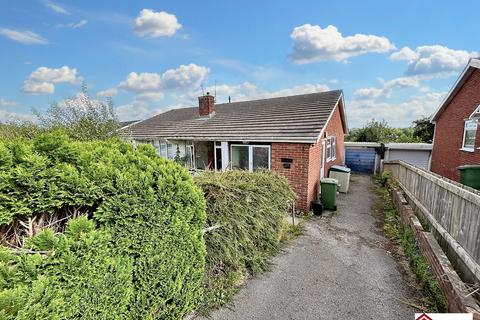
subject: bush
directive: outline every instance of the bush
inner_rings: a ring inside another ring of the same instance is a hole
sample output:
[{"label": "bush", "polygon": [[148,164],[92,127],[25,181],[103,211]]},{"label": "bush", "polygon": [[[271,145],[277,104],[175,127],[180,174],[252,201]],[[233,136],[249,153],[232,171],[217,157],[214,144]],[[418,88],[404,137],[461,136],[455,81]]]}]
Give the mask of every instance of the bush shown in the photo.
[{"label": "bush", "polygon": [[209,309],[218,307],[229,301],[235,292],[238,285],[246,276],[256,274],[268,269],[268,259],[278,251],[284,228],[284,219],[291,204],[295,200],[295,195],[286,179],[271,171],[261,171],[252,173],[244,171],[230,171],[221,173],[208,172],[196,177],[195,181],[203,190],[207,203],[207,226],[215,226],[219,228],[205,234],[205,240],[207,248],[207,255],[204,288],[205,286],[205,296],[199,308],[199,313],[207,313]]},{"label": "bush", "polygon": [[[116,140],[89,142],[72,142],[61,131],[39,135],[33,140],[0,141],[0,222],[4,239],[12,245],[22,247],[20,255],[4,248],[0,254],[0,316],[7,319],[98,319],[112,318],[131,319],[178,319],[193,309],[201,297],[206,253],[202,230],[205,222],[205,203],[201,190],[196,187],[189,173],[178,165],[157,156],[152,146],[142,145],[135,150],[129,144]],[[25,249],[42,252],[34,254],[26,253]],[[79,216],[85,217],[71,220],[66,226],[64,222]],[[34,230],[46,229],[39,233]]]}]

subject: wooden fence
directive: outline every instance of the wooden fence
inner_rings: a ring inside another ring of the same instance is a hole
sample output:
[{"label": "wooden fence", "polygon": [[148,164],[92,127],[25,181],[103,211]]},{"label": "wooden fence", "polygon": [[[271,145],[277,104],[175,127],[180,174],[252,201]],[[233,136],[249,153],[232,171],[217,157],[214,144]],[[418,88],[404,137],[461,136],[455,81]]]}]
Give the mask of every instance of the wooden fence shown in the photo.
[{"label": "wooden fence", "polygon": [[479,282],[480,280],[480,192],[434,174],[401,161],[384,163],[384,171],[391,171],[393,176],[408,197],[422,213],[428,221],[430,225],[448,245],[448,249],[453,250],[466,267]]}]

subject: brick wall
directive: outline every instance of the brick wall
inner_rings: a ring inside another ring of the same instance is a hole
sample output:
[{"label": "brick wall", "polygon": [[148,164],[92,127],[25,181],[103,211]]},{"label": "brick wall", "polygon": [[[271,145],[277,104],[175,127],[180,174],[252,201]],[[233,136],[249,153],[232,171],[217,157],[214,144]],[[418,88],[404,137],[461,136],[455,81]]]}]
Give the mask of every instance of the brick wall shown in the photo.
[{"label": "brick wall", "polygon": [[328,171],[331,166],[336,165],[344,165],[344,154],[345,150],[344,145],[344,136],[343,125],[342,123],[340,110],[337,106],[331,118],[326,127],[325,131],[328,136],[336,135],[336,159],[325,164],[325,170],[324,172],[325,176],[328,176]]},{"label": "brick wall", "polygon": [[[316,199],[318,192],[320,176],[321,161],[322,157],[322,144],[319,142],[314,144],[284,143],[272,143],[272,169],[287,177],[292,187],[298,196],[297,209],[305,211],[309,211],[311,202]],[[339,108],[336,108],[326,128],[328,135],[335,134],[337,138],[336,149],[336,160],[329,162],[325,164],[325,176],[328,172],[328,168],[335,164],[344,164],[344,133]],[[293,160],[290,169],[284,168],[281,159],[288,158]]]},{"label": "brick wall", "polygon": [[480,150],[476,149],[480,147],[480,129],[478,129],[475,144],[475,152],[460,151],[462,145],[464,128],[464,122],[480,103],[480,70],[477,69],[472,73],[467,81],[441,114],[436,123],[433,152],[432,150],[431,171],[456,181],[459,180],[458,166],[466,164],[480,164]]},{"label": "brick wall", "polygon": [[[308,177],[309,169],[309,155],[310,145],[308,144],[294,143],[272,143],[271,150],[271,169],[286,177],[289,181],[293,189],[298,194],[297,207],[298,210],[308,211],[309,207],[307,192]],[[281,160],[283,158],[293,159],[289,169],[283,167]]]}]

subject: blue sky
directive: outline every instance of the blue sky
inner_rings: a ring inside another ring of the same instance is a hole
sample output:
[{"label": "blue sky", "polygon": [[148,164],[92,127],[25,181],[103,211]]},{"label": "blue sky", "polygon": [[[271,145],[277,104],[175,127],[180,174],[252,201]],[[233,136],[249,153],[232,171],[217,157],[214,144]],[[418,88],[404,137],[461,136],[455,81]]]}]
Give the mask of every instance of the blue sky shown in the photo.
[{"label": "blue sky", "polygon": [[122,120],[145,118],[171,108],[196,105],[196,97],[202,93],[201,86],[213,92],[216,83],[217,102],[226,102],[229,96],[235,101],[337,89],[343,89],[345,93],[347,116],[351,127],[362,126],[369,118],[384,119],[394,126],[407,126],[415,119],[433,112],[470,57],[479,56],[478,13],[480,2],[472,1],[312,1],[95,1],[3,1],[0,13],[0,122],[15,119],[32,119],[32,109],[45,110],[51,103],[74,97],[81,90],[82,82],[87,84],[91,96],[100,100],[112,96],[116,112]]}]

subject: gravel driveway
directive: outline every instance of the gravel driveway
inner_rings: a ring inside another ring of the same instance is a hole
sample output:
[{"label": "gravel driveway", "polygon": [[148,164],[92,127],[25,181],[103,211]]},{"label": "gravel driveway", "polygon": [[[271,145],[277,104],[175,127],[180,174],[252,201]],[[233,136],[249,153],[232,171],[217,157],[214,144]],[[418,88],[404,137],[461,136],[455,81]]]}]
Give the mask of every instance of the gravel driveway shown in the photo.
[{"label": "gravel driveway", "polygon": [[396,263],[385,248],[386,240],[376,223],[376,219],[372,214],[372,207],[378,199],[374,192],[371,176],[355,175],[352,179],[349,195],[340,194],[337,199],[338,211],[331,217],[323,216],[312,219],[306,225],[304,234],[298,238],[281,254],[273,259],[272,271],[249,281],[236,296],[232,304],[211,314],[214,319],[317,319],[392,319],[405,320],[414,318],[414,310],[399,301],[401,300],[414,301],[414,294],[399,270]]}]

